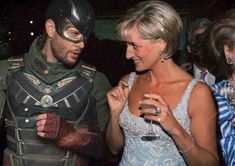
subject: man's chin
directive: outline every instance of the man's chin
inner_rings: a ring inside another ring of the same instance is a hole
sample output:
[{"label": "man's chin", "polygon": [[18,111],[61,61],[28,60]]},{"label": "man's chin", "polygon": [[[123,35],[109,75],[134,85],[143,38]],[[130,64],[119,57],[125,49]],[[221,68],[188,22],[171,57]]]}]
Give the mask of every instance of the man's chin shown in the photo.
[{"label": "man's chin", "polygon": [[64,61],[64,63],[67,67],[72,68],[79,62],[80,58],[80,56],[76,56],[78,57],[71,57],[66,59],[66,61]]},{"label": "man's chin", "polygon": [[70,61],[67,61],[64,63],[68,68],[72,68],[77,64],[78,60],[74,60],[72,61],[71,59]]}]

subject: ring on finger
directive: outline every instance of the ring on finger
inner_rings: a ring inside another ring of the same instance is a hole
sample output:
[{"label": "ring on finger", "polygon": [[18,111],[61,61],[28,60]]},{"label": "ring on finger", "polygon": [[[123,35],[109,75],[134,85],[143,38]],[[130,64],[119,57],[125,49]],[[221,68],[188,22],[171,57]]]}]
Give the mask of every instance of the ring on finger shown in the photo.
[{"label": "ring on finger", "polygon": [[155,114],[158,115],[160,115],[161,114],[161,110],[158,106],[155,110]]}]

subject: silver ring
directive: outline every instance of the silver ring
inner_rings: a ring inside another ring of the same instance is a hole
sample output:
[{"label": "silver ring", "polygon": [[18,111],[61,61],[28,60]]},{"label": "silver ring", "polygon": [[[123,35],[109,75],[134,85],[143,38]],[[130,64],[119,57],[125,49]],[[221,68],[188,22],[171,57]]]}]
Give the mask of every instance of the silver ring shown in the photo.
[{"label": "silver ring", "polygon": [[158,115],[160,115],[161,114],[161,110],[158,106],[155,110],[155,114]]}]

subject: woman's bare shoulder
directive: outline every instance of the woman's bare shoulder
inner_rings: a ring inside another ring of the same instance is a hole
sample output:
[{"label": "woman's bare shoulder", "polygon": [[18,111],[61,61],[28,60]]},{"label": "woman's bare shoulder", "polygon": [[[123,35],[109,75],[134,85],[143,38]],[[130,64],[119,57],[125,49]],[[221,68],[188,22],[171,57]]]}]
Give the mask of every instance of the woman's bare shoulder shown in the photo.
[{"label": "woman's bare shoulder", "polygon": [[119,80],[122,81],[126,81],[127,82],[129,78],[129,74],[125,75]]},{"label": "woman's bare shoulder", "polygon": [[210,88],[207,84],[200,82],[198,82],[195,86],[190,97],[189,105],[189,109],[191,113],[200,111],[201,112],[208,113],[215,110],[215,104],[213,98],[212,92]]},{"label": "woman's bare shoulder", "polygon": [[199,81],[198,81],[195,86],[192,92],[192,95],[196,97],[202,98],[203,97],[207,97],[208,95],[211,96],[212,92],[209,86],[206,84]]},{"label": "woman's bare shoulder", "polygon": [[130,73],[123,76],[120,80],[121,81],[128,81],[131,75],[132,74],[133,75],[134,73],[134,78],[135,80],[140,79],[141,79],[142,76],[143,78],[143,74],[140,74],[132,72],[132,73]]}]

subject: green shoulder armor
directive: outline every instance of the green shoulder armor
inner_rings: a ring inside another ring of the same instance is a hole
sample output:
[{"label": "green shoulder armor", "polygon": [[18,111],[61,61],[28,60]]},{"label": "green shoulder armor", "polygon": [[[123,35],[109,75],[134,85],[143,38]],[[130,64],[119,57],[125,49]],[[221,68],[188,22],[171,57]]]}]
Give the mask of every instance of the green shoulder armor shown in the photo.
[{"label": "green shoulder armor", "polygon": [[13,57],[8,59],[8,65],[9,63],[8,69],[14,69],[25,65],[24,64],[23,56],[19,56],[21,57]]},{"label": "green shoulder armor", "polygon": [[86,77],[89,81],[89,82],[93,82],[93,78],[94,78],[96,72],[96,68],[93,66],[89,64],[82,62],[79,64],[80,68],[81,74]]}]

